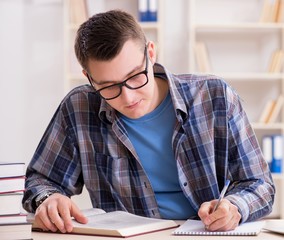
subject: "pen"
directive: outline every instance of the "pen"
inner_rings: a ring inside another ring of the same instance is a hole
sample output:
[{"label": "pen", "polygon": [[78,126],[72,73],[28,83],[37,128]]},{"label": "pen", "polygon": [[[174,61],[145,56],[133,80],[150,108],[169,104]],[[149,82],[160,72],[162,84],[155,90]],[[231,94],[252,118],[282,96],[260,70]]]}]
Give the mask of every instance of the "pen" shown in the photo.
[{"label": "pen", "polygon": [[218,200],[215,206],[214,207],[212,212],[216,212],[215,211],[218,207],[225,194],[230,183],[230,180],[226,180],[225,184],[221,192]]}]

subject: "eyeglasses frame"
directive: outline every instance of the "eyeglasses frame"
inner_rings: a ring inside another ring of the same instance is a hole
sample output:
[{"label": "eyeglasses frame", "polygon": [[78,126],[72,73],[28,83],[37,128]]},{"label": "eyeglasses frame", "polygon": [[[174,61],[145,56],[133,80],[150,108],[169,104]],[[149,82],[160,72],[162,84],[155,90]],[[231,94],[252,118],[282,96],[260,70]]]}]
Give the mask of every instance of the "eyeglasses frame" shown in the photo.
[{"label": "eyeglasses frame", "polygon": [[[146,59],[146,65],[144,70],[135,74],[131,76],[125,80],[119,83],[116,83],[106,87],[96,90],[93,84],[94,81],[93,80],[91,76],[87,71],[86,73],[87,77],[91,85],[94,89],[95,90],[95,94],[99,94],[100,97],[106,100],[111,100],[116,98],[120,96],[122,92],[122,87],[124,86],[128,88],[128,89],[135,90],[143,87],[149,82],[148,75],[148,57],[147,46],[146,44],[144,52],[144,56]],[[146,77],[147,81],[142,85],[134,88],[128,85],[127,86],[127,81],[141,74],[144,74]],[[110,88],[115,86],[119,86],[120,89],[119,94],[118,93],[115,97],[107,98],[103,97],[100,92],[105,89]]]}]

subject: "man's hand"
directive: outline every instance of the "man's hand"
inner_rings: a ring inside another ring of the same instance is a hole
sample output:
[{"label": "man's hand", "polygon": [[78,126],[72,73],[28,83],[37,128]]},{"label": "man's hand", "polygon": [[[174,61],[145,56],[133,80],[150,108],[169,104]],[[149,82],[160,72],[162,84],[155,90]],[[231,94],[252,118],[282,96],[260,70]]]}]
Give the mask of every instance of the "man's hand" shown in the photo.
[{"label": "man's hand", "polygon": [[241,217],[237,207],[229,201],[225,199],[222,199],[218,207],[215,211],[216,212],[212,212],[214,207],[217,202],[217,200],[211,200],[213,201],[203,203],[200,208],[198,212],[198,214],[200,218],[206,227],[207,230],[214,231],[226,231],[235,229],[239,224]]},{"label": "man's hand", "polygon": [[67,232],[71,232],[73,228],[71,217],[73,217],[77,221],[84,224],[89,220],[83,215],[79,209],[71,199],[63,195],[58,193],[54,193],[43,202],[37,209],[35,215],[35,220],[34,224],[39,228],[44,229],[42,230],[47,231],[51,230],[51,231],[55,232],[59,230],[63,233]]}]

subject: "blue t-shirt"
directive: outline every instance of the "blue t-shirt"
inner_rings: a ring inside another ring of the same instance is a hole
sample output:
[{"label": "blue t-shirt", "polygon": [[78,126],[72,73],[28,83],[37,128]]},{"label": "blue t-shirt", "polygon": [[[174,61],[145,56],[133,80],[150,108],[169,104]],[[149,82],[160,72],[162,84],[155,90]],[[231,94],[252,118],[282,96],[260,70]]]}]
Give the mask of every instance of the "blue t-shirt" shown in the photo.
[{"label": "blue t-shirt", "polygon": [[189,202],[183,193],[179,184],[177,166],[172,147],[172,138],[174,130],[174,126],[176,122],[176,118],[170,94],[168,94],[161,104],[152,112],[138,119],[131,119],[121,115],[128,134],[131,141],[149,178],[155,194],[162,218],[169,219],[186,219],[196,214]]}]

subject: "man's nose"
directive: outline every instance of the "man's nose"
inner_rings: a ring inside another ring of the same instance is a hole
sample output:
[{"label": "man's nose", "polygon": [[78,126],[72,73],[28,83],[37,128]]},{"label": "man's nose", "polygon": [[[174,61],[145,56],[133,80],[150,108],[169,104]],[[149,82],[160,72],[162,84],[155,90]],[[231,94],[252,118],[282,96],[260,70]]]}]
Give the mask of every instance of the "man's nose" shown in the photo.
[{"label": "man's nose", "polygon": [[131,102],[131,99],[132,101],[134,94],[135,96],[135,90],[127,88],[126,86],[122,86],[121,93],[121,98],[126,102]]}]

